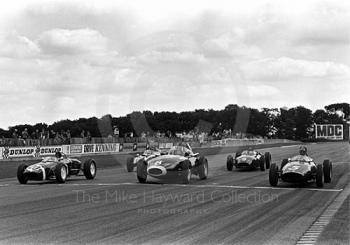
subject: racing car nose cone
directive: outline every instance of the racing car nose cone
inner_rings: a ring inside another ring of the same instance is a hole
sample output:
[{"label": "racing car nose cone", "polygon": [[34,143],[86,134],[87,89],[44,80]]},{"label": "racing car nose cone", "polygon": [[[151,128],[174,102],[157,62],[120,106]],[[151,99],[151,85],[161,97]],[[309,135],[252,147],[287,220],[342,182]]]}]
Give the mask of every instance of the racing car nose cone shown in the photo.
[{"label": "racing car nose cone", "polygon": [[152,166],[147,169],[149,170],[147,170],[149,175],[157,177],[155,176],[162,176],[166,174],[167,173],[166,169],[162,166]]}]

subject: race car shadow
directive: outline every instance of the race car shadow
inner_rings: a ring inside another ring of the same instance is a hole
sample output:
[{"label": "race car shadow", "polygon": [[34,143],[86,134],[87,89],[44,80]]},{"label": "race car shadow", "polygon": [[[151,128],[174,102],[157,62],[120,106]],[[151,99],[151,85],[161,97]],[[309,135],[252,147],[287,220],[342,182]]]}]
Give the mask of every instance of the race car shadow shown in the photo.
[{"label": "race car shadow", "polygon": [[236,172],[234,171],[239,172],[258,172],[256,171],[264,172],[257,168],[235,168],[237,169],[233,169],[232,172]]},{"label": "race car shadow", "polygon": [[321,187],[317,187],[315,183],[313,182],[308,182],[292,183],[282,183],[284,182],[280,183],[275,187],[283,189],[281,188],[319,188]]},{"label": "race car shadow", "polygon": [[[56,181],[57,180],[51,179],[53,180],[37,181],[33,181],[33,180],[29,182],[28,182],[24,185],[41,185],[60,184],[64,185],[66,183],[70,183],[75,182],[84,181],[84,183],[87,181],[94,181],[92,180],[87,180],[84,178],[75,178],[73,179],[67,179],[65,183],[61,183]],[[20,183],[19,185],[21,185]]]}]

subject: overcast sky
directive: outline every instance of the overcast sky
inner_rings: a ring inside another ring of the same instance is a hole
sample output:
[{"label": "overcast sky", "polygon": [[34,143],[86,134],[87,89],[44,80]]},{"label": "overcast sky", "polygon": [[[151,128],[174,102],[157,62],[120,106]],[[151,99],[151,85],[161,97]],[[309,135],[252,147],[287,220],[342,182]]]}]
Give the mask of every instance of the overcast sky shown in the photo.
[{"label": "overcast sky", "polygon": [[123,116],[135,110],[168,111],[185,111],[197,109],[222,109],[229,104],[238,104],[256,108],[269,107],[291,107],[302,105],[313,110],[332,103],[349,102],[350,94],[350,64],[349,41],[350,28],[349,1],[306,1],[252,1],[248,0],[240,1],[193,1],[189,0],[165,1],[100,1],[27,1],[12,0],[1,3],[0,14],[0,127],[5,128],[19,124],[43,122],[50,124],[61,119],[77,119],[81,117],[101,116],[109,113],[115,116]]}]

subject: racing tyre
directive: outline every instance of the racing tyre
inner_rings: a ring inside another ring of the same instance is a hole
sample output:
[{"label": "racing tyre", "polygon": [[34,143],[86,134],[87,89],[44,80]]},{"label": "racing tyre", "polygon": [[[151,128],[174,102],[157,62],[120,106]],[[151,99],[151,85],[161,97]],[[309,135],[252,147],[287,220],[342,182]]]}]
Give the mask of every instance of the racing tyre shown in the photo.
[{"label": "racing tyre", "polygon": [[129,157],[128,156],[127,161],[126,167],[128,172],[132,172],[134,168],[134,162],[133,164],[134,160],[134,157]]},{"label": "racing tyre", "polygon": [[282,172],[283,167],[288,163],[288,159],[283,159],[281,164],[281,168],[280,168]]},{"label": "racing tyre", "polygon": [[[191,163],[187,160],[181,163],[181,167],[183,172],[182,177],[182,183],[185,184],[189,184],[190,182],[191,177],[192,173],[190,167]],[[202,167],[199,164],[198,168]],[[199,168],[198,170],[200,171]]]},{"label": "racing tyre", "polygon": [[228,155],[227,160],[227,169],[228,171],[232,171],[234,163],[234,160],[232,155]]},{"label": "racing tyre", "polygon": [[17,171],[17,178],[20,184],[26,184],[28,180],[28,179],[24,174],[25,169],[28,167],[26,164],[20,164],[22,165],[18,166]]},{"label": "racing tyre", "polygon": [[57,182],[62,183],[64,183],[66,181],[67,177],[67,170],[66,166],[62,163],[58,163],[55,169],[55,174]]},{"label": "racing tyre", "polygon": [[328,160],[324,160],[323,165],[324,181],[325,183],[329,183],[331,182],[332,172],[332,163]]},{"label": "racing tyre", "polygon": [[265,171],[265,159],[263,155],[262,157],[259,161],[258,159],[260,165],[260,169],[261,171]]},{"label": "racing tyre", "polygon": [[202,157],[201,156],[199,160],[200,164],[198,168],[198,174],[200,179],[202,180],[207,179],[208,173],[208,162],[206,158]]},{"label": "racing tyre", "polygon": [[84,163],[83,167],[83,171],[84,175],[86,178],[87,179],[94,179],[96,175],[96,172],[97,170],[95,161],[92,159],[87,159]]},{"label": "racing tyre", "polygon": [[271,160],[271,156],[270,152],[265,152],[264,157],[265,157],[265,161],[266,169],[269,169],[270,168]]},{"label": "racing tyre", "polygon": [[271,186],[277,186],[278,182],[279,173],[278,172],[278,166],[274,163],[272,164],[271,165],[269,171],[269,182]]},{"label": "racing tyre", "polygon": [[323,166],[321,164],[317,164],[316,169],[316,183],[317,187],[323,187]]},{"label": "racing tyre", "polygon": [[188,184],[190,183],[191,175],[191,169],[185,169],[187,170],[183,170],[184,175],[183,176],[183,184]]},{"label": "racing tyre", "polygon": [[137,162],[137,178],[140,184],[141,183],[145,183],[147,178],[147,166],[143,160],[141,160]]}]

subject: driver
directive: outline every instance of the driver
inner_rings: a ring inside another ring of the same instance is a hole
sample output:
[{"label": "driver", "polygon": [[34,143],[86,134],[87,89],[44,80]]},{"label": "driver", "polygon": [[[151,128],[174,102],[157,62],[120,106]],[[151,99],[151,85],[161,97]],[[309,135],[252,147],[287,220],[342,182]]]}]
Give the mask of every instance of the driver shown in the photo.
[{"label": "driver", "polygon": [[59,151],[58,150],[55,154],[55,157],[59,160],[63,159],[62,158],[62,153]]},{"label": "driver", "polygon": [[299,154],[303,156],[307,156],[307,148],[304,146],[300,146],[299,149]]}]

